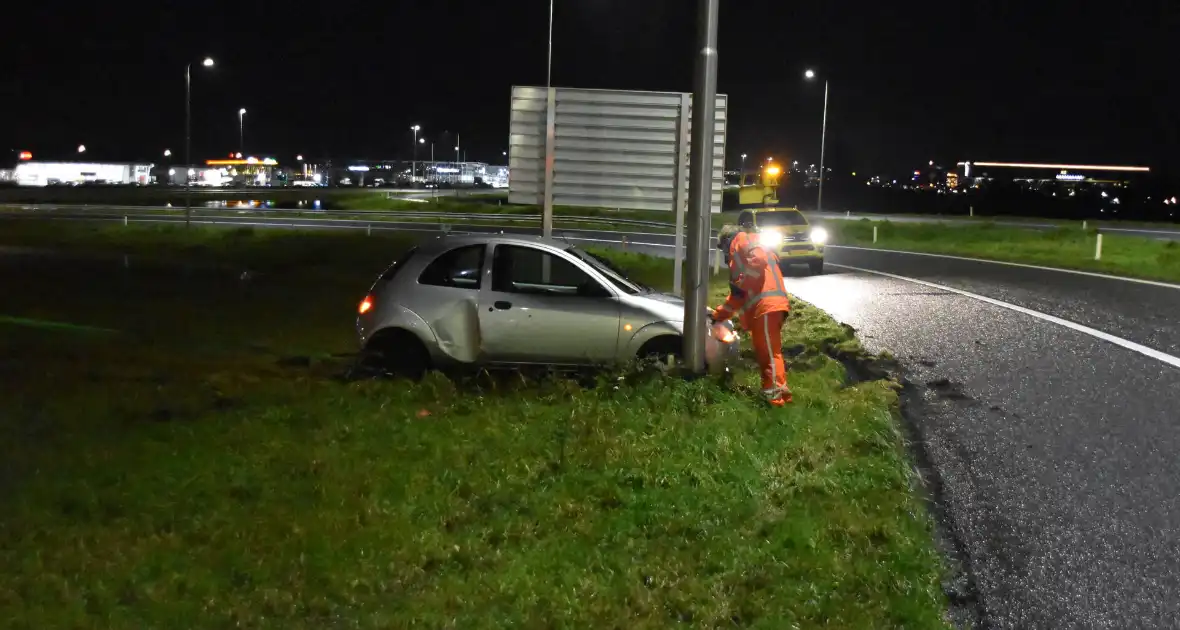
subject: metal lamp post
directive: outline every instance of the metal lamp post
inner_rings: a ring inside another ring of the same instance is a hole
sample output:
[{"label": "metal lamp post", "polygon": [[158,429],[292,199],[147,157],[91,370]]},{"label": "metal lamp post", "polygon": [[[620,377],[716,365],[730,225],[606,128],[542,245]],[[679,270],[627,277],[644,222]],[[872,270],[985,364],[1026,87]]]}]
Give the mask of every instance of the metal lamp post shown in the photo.
[{"label": "metal lamp post", "polygon": [[[186,65],[185,74],[186,108],[185,131],[185,138],[186,142],[185,155],[186,167],[190,172],[186,172],[185,197],[185,215],[186,227],[190,226],[191,222],[191,108],[191,61]],[[211,58],[207,57],[202,60],[202,67],[211,67],[215,64]]]},{"label": "metal lamp post", "polygon": [[687,370],[694,374],[703,374],[706,368],[705,353],[708,280],[708,261],[711,230],[709,226],[711,209],[714,136],[718,55],[717,44],[719,0],[698,0],[697,49],[692,106],[691,151],[689,169],[689,191],[687,225],[687,273],[683,343],[683,354]]},{"label": "metal lamp post", "polygon": [[412,143],[413,155],[412,160],[411,183],[412,185],[416,177],[416,158],[418,143],[417,135],[421,128],[420,125],[415,125],[410,128],[413,132],[413,139]]},{"label": "metal lamp post", "polygon": [[[819,188],[817,202],[817,212],[822,212],[822,196],[823,184],[825,177],[825,169],[824,164],[826,137],[826,125],[829,89],[829,81],[825,77],[824,84],[824,103],[821,136],[821,151]],[[816,74],[814,70],[808,69],[805,73],[805,78],[810,80],[815,78]]]},{"label": "metal lamp post", "polygon": [[241,108],[238,113],[239,115],[239,152],[245,154],[244,143],[244,116],[247,111],[245,108]]}]

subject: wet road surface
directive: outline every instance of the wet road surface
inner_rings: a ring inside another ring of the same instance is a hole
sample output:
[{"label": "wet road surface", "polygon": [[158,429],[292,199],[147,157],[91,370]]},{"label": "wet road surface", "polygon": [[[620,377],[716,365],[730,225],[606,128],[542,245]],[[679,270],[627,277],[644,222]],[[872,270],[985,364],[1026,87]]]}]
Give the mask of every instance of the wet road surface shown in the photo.
[{"label": "wet road surface", "polygon": [[[822,276],[788,278],[788,290],[856,328],[869,350],[893,352],[908,370],[907,419],[935,477],[930,480],[972,583],[962,594],[988,628],[1174,628],[1180,615],[1180,462],[1180,369],[1076,331],[954,293],[892,278],[834,268]],[[1170,347],[1176,342],[1175,325],[1168,326],[1167,309],[1180,290],[978,263],[922,260],[891,253],[831,251],[828,261],[916,277],[984,294],[1018,300],[1068,318],[1086,317],[1100,330],[1109,324],[1156,346]],[[1135,301],[1115,305],[1113,297]]]}]

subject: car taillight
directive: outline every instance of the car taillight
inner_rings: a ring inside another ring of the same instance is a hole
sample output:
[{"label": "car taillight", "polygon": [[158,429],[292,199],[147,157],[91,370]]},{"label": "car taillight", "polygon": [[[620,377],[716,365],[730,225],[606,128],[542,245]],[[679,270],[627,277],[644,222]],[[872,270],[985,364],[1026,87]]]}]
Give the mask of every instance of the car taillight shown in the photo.
[{"label": "car taillight", "polygon": [[367,312],[372,309],[372,296],[366,296],[360,303],[358,309],[359,313],[363,315]]}]

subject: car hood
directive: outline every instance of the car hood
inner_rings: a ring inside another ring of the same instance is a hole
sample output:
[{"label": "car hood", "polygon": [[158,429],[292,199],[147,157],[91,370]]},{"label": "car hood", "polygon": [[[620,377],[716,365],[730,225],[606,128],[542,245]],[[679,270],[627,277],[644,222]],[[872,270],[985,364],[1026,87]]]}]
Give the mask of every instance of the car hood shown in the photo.
[{"label": "car hood", "polygon": [[682,322],[684,318],[684,311],[685,303],[683,299],[675,295],[652,292],[645,294],[629,296],[626,297],[627,302],[634,307],[650,313],[652,321],[669,321]]}]

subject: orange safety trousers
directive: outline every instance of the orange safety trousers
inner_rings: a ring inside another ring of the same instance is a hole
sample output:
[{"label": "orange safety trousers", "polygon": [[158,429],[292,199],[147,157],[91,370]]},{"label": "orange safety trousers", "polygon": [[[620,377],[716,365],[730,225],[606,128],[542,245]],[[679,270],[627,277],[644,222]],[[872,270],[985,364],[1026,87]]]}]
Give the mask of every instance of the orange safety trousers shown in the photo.
[{"label": "orange safety trousers", "polygon": [[773,311],[757,317],[751,317],[749,322],[751,339],[761,371],[762,394],[771,405],[780,406],[791,401],[792,397],[787,382],[787,373],[782,351],[781,331],[788,313],[784,311]]}]

